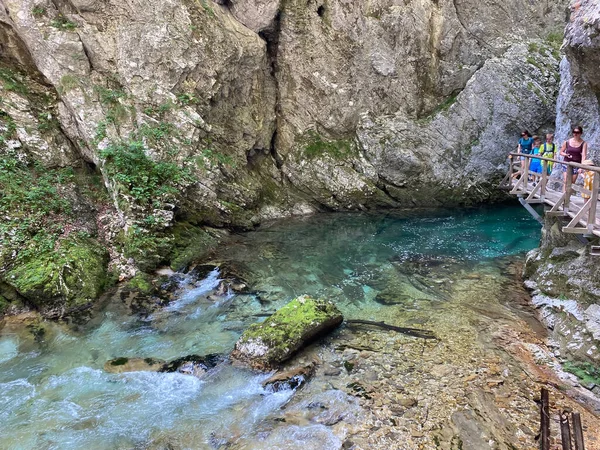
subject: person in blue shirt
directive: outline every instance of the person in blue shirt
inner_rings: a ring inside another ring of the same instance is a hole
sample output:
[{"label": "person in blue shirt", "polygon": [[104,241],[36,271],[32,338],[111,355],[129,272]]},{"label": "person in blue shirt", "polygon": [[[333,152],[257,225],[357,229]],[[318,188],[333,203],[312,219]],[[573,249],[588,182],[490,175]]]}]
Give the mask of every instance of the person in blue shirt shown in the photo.
[{"label": "person in blue shirt", "polygon": [[[542,168],[541,160],[532,158],[530,161],[529,171],[533,173],[530,180],[534,182],[534,185],[539,182],[541,178]],[[542,140],[537,136],[532,137],[534,141],[533,148],[531,154],[541,156],[541,150]]]},{"label": "person in blue shirt", "polygon": [[[518,142],[517,153],[529,154],[532,152],[533,144],[533,139],[528,131],[529,130],[523,130],[520,138]],[[520,157],[521,161],[521,170],[512,175],[513,178],[522,174],[524,166],[525,157]]]},{"label": "person in blue shirt", "polygon": [[521,133],[521,137],[518,142],[518,153],[529,154],[531,154],[533,146],[534,140],[526,129]]}]

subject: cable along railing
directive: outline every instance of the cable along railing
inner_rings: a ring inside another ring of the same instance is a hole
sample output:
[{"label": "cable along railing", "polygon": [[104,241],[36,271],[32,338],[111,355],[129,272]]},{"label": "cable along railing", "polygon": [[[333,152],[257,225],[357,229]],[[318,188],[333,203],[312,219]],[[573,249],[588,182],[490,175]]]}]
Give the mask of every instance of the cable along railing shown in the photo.
[{"label": "cable along railing", "polygon": [[[501,187],[510,189],[510,194],[517,195],[524,206],[529,204],[542,203],[552,207],[544,213],[550,216],[560,216],[572,218],[568,224],[562,228],[562,232],[578,234],[587,237],[600,237],[600,207],[598,203],[600,186],[600,167],[570,162],[528,154],[518,153],[510,153],[510,159],[509,170],[501,183]],[[593,172],[593,176],[591,190],[572,182],[572,176],[560,177],[552,176],[547,170],[550,163],[556,167],[560,165]],[[541,173],[530,170],[532,159],[540,160],[541,166]],[[593,254],[600,254],[600,247],[596,246],[591,248]],[[538,179],[536,183],[531,178]],[[564,183],[561,177],[565,177]]]}]

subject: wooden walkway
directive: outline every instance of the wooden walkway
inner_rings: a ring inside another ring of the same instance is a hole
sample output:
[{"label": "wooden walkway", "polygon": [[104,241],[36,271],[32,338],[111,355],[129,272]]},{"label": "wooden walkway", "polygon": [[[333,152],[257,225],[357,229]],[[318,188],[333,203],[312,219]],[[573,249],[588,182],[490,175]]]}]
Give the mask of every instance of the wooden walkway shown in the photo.
[{"label": "wooden walkway", "polygon": [[[587,166],[575,163],[566,163],[562,161],[531,155],[511,153],[510,165],[509,170],[502,182],[501,187],[510,190],[510,194],[516,195],[524,205],[540,203],[551,206],[544,214],[551,216],[561,216],[570,219],[569,223],[562,228],[562,232],[579,234],[589,238],[600,237],[600,204],[599,200],[600,180],[600,167],[594,166]],[[585,189],[581,186],[572,183],[571,177],[567,177],[565,184],[563,174],[558,178],[549,176],[546,169],[548,162],[552,162],[556,165],[566,165],[579,169],[590,170],[594,172],[594,176],[591,190]],[[529,171],[532,159],[541,160],[542,170],[541,174]],[[537,184],[530,181],[536,175],[541,176]],[[600,248],[592,246],[592,253],[600,253]],[[522,176],[522,172],[528,173],[530,177]],[[582,194],[588,197],[584,198]]]}]

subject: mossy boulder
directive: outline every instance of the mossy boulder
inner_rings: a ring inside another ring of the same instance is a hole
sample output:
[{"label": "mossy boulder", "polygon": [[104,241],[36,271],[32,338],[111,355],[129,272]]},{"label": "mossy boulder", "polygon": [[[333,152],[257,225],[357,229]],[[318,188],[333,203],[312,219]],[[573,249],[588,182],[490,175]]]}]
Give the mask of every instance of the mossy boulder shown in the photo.
[{"label": "mossy boulder", "polygon": [[60,317],[87,305],[99,297],[105,287],[107,275],[108,252],[98,242],[90,238],[68,238],[59,242],[55,249],[34,254],[14,265],[4,277],[4,281],[23,297],[47,316]]},{"label": "mossy boulder", "polygon": [[246,330],[237,342],[234,350],[231,354],[231,359],[260,370],[270,369],[276,367],[282,362],[288,359],[301,348],[317,337],[331,331],[343,321],[343,315],[332,302],[314,299],[307,296],[301,296],[291,301],[263,322],[252,326]]}]

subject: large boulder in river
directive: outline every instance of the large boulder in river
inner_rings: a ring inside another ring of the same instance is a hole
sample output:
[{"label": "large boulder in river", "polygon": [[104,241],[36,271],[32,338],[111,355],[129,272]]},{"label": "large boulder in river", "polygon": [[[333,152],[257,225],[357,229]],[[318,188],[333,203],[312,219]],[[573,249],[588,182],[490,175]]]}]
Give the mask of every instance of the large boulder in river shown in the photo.
[{"label": "large boulder in river", "polygon": [[272,368],[291,357],[298,350],[315,338],[330,331],[339,325],[343,320],[342,314],[332,302],[313,299],[307,296],[302,296],[293,300],[261,323],[252,325],[241,337],[236,344],[231,356],[234,361],[238,361],[257,369],[267,369]]}]

